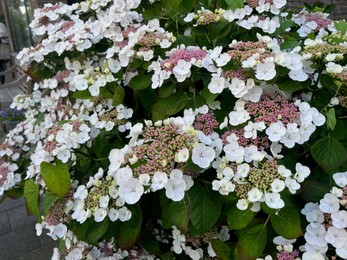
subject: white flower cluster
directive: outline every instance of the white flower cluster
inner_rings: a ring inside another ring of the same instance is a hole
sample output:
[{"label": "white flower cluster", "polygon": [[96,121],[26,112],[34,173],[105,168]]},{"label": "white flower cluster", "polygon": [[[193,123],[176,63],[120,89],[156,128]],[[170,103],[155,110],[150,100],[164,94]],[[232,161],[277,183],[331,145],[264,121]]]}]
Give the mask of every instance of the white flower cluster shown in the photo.
[{"label": "white flower cluster", "polygon": [[85,115],[84,119],[90,123],[94,127],[98,129],[105,129],[106,131],[110,131],[116,126],[118,126],[119,131],[124,132],[130,127],[130,122],[125,121],[131,118],[133,114],[133,109],[128,108],[121,104],[115,107],[112,104],[112,99],[108,99],[106,100],[102,100],[101,103],[94,105],[93,108],[94,111],[90,111],[90,115]]},{"label": "white flower cluster", "polygon": [[[26,66],[33,61],[42,62],[45,56],[51,53],[56,53],[60,55],[65,51],[70,51],[75,50],[82,52],[91,48],[93,44],[99,43],[101,39],[106,38],[111,40],[115,40],[115,44],[123,41],[123,37],[121,33],[122,27],[127,27],[134,21],[140,22],[142,19],[138,13],[132,10],[138,7],[141,2],[136,0],[130,1],[118,0],[114,2],[113,8],[106,8],[109,1],[92,1],[84,2],[79,5],[75,5],[71,6],[59,4],[54,5],[48,4],[42,9],[35,12],[34,20],[32,21],[31,26],[37,35],[41,35],[48,34],[38,46],[24,49],[17,56],[23,66]],[[80,14],[86,13],[92,11],[98,19],[90,19],[86,21],[81,20],[78,15],[71,14],[78,9]],[[68,16],[69,20],[63,20]]]},{"label": "white flower cluster", "polygon": [[[75,241],[75,243],[69,247],[67,247],[68,250],[61,252],[58,248],[54,248],[52,259],[53,260],[67,259],[70,260],[80,260],[85,259],[92,260],[96,259],[101,260],[113,259],[115,260],[126,259],[130,256],[128,251],[115,248],[114,244],[110,242],[100,242],[96,248],[96,246],[92,246],[82,241]],[[145,259],[143,258],[137,258],[140,259]]]},{"label": "white flower cluster", "polygon": [[[235,192],[236,187],[243,189],[240,194],[241,198],[237,202],[237,208],[241,210],[246,210],[251,203],[252,207],[252,211],[256,212],[260,210],[259,203],[265,202],[268,207],[275,209],[279,209],[285,206],[284,202],[279,194],[287,188],[294,195],[300,188],[300,184],[309,176],[310,172],[309,168],[299,163],[296,164],[296,172],[293,173],[283,165],[278,165],[277,170],[273,169],[269,173],[264,170],[253,167],[252,169],[248,163],[242,163],[237,165],[236,172],[231,167],[227,166],[230,162],[226,157],[217,158],[213,165],[217,171],[217,180],[212,181],[212,189],[217,191],[222,195],[227,195],[230,193]],[[255,181],[260,183],[265,181],[266,184],[262,188],[254,187],[253,172],[260,172],[265,171],[267,176],[263,176],[261,180]],[[272,175],[273,175],[272,179],[266,180]]]},{"label": "white flower cluster", "polygon": [[329,193],[325,194],[324,198],[321,199],[319,203],[313,203],[311,202],[305,205],[305,208],[301,211],[306,217],[309,224],[306,228],[305,238],[306,242],[304,246],[305,251],[310,252],[319,252],[323,257],[329,248],[329,243],[335,250],[337,255],[343,259],[347,259],[347,208],[346,210],[347,202],[347,172],[334,173],[333,178],[335,182],[339,187],[333,187]]},{"label": "white flower cluster", "polygon": [[[285,114],[281,115],[281,114],[276,115],[277,118],[266,127],[266,121],[253,122],[250,109],[247,109],[247,102],[242,100],[238,100],[235,105],[234,110],[229,113],[228,121],[231,126],[237,126],[245,124],[244,128],[245,132],[244,137],[250,139],[255,139],[264,132],[268,138],[272,143],[272,147],[282,144],[289,148],[293,148],[295,144],[302,144],[306,142],[316,129],[317,126],[322,126],[326,120],[323,114],[320,113],[316,108],[312,107],[306,102],[301,102],[299,99],[292,104],[297,108],[298,118],[293,118],[293,122],[290,122],[285,125],[282,121],[285,117]],[[241,148],[237,144],[238,137],[231,135],[228,140],[230,145],[225,147],[224,150],[230,160],[238,162],[243,160],[248,161],[253,160],[249,157],[247,158],[244,156],[248,153]],[[277,154],[272,151],[275,158]],[[265,114],[263,120],[267,120]],[[233,152],[236,148],[238,153]],[[226,126],[222,123],[222,127]]]},{"label": "white flower cluster", "polygon": [[[174,253],[178,254],[182,254],[183,252],[192,259],[194,260],[198,260],[202,258],[204,256],[202,248],[195,248],[195,250],[192,246],[188,245],[188,242],[184,234],[182,234],[180,230],[175,226],[172,226],[172,235],[173,241],[172,243],[173,245],[171,249]],[[209,240],[213,239],[217,239],[221,241],[227,241],[230,239],[229,230],[226,226],[222,226],[218,234],[213,235],[215,236],[209,237]],[[207,251],[209,256],[212,257],[216,257],[216,253],[214,251],[210,242],[208,242],[208,247]]]},{"label": "white flower cluster", "polygon": [[[108,169],[108,175],[113,177],[115,183],[119,190],[119,197],[128,204],[134,204],[139,201],[142,195],[147,192],[155,192],[159,190],[165,189],[165,193],[168,198],[174,201],[179,201],[183,199],[187,190],[193,185],[193,181],[191,177],[183,174],[183,172],[179,169],[174,169],[169,172],[160,171],[136,173],[132,170],[131,166],[137,163],[138,159],[133,152],[134,147],[140,146],[147,141],[143,139],[138,139],[138,135],[142,134],[143,124],[138,124],[131,127],[129,137],[132,137],[128,145],[121,149],[112,149],[109,155],[109,160],[111,163]],[[193,152],[189,151],[186,147],[180,150],[175,154],[175,162],[170,162],[164,159],[159,163],[164,167],[170,164],[180,163],[183,164],[187,162],[191,153],[193,157],[201,151],[194,147]],[[152,121],[146,121],[147,126],[152,126]],[[157,127],[161,126],[161,122],[155,122]],[[164,124],[171,122],[168,119]],[[214,157],[208,159],[212,161]]]},{"label": "white flower cluster", "polygon": [[317,32],[323,31],[327,28],[332,29],[334,25],[333,21],[328,18],[329,14],[328,13],[316,12],[310,12],[305,9],[303,9],[299,14],[295,14],[292,19],[296,24],[300,26],[300,28],[296,31],[298,32],[300,37],[305,37],[311,33],[314,32],[319,31]]},{"label": "white flower cluster", "polygon": [[104,171],[100,168],[98,172],[94,176],[90,178],[87,184],[78,186],[73,196],[75,200],[74,199],[72,218],[81,223],[85,222],[89,218],[93,215],[95,222],[101,222],[108,216],[111,221],[121,220],[122,222],[127,221],[131,218],[131,212],[124,206],[125,202],[119,195],[119,192],[116,186],[118,180],[109,175],[104,178]]},{"label": "white flower cluster", "polygon": [[[253,28],[259,28],[265,33],[273,33],[276,29],[280,27],[280,19],[276,16],[272,17],[268,16],[264,16],[263,14],[269,12],[273,14],[278,15],[282,7],[286,5],[287,0],[281,0],[269,1],[261,0],[259,1],[245,1],[244,0],[245,4],[243,8],[238,8],[235,10],[228,10],[218,9],[216,13],[218,14],[217,18],[212,21],[217,22],[223,18],[229,22],[234,22],[241,27],[249,30]],[[188,23],[194,20],[197,20],[197,24],[193,25],[196,26],[210,21],[200,14],[204,13],[211,14],[212,11],[203,8],[196,13],[188,13],[184,20],[184,21]]]},{"label": "white flower cluster", "polygon": [[15,186],[15,185],[21,181],[21,179],[20,174],[16,173],[15,173],[18,168],[17,164],[13,163],[9,163],[4,161],[0,158],[0,196],[2,196],[3,195],[5,191],[9,190]]},{"label": "white flower cluster", "polygon": [[[212,77],[208,87],[209,91],[215,94],[222,93],[224,89],[228,88],[235,97],[257,102],[262,94],[262,88],[256,85],[252,78],[244,79],[237,77],[225,77],[226,70],[222,69],[234,58],[233,50],[226,52],[222,52],[223,47],[219,46],[211,50],[200,49],[199,47],[181,45],[179,48],[171,50],[165,54],[170,58],[164,61],[160,60],[152,62],[148,69],[149,72],[155,71],[152,77],[152,88],[158,88],[173,74],[178,82],[183,82],[190,76],[193,67],[203,68],[211,72]],[[300,51],[299,47],[291,53],[281,51],[277,40],[273,39],[268,36],[262,36],[258,34],[258,46],[251,47],[254,51],[250,54],[248,53],[239,57],[242,63],[242,69],[250,70],[254,71],[256,79],[263,81],[269,81],[275,78],[276,74],[276,67],[280,66],[289,69],[289,77],[294,80],[303,82],[307,80],[308,76],[304,69],[304,65],[302,56],[296,52]],[[245,46],[245,48],[250,48],[248,42],[238,42],[235,40],[228,46],[235,49],[235,46]]]}]

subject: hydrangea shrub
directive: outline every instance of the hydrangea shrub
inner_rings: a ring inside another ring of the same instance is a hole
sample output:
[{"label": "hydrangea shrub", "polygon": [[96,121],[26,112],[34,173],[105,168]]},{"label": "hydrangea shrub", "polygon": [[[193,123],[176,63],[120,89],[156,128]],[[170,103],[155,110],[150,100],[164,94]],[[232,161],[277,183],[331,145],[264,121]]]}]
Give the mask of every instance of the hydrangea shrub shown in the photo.
[{"label": "hydrangea shrub", "polygon": [[196,0],[87,0],[75,5],[46,4],[44,8],[35,10],[34,18],[30,25],[39,42],[36,46],[23,49],[17,57],[35,82],[32,94],[15,98],[11,107],[25,111],[25,120],[9,133],[0,148],[0,195],[3,199],[25,197],[28,210],[38,217],[37,235],[46,230],[54,240],[60,239],[59,248],[55,248],[52,259],[324,259],[347,258],[347,161],[346,140],[347,22],[330,20],[331,6],[326,7],[319,3],[295,13],[285,8],[286,0],[226,0],[222,1]]}]

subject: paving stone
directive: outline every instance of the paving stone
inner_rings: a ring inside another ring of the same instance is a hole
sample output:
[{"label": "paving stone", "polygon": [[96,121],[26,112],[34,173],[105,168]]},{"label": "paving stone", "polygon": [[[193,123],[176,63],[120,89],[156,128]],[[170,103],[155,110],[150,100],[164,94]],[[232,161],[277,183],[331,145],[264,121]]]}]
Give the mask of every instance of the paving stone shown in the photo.
[{"label": "paving stone", "polygon": [[46,260],[51,259],[51,258],[53,254],[53,248],[56,247],[57,247],[57,242],[55,241],[52,243],[48,244],[43,247],[36,249],[18,258],[18,260]]},{"label": "paving stone", "polygon": [[10,232],[12,231],[11,228],[7,213],[8,212],[2,212],[4,213],[0,213],[0,236]]},{"label": "paving stone", "polygon": [[59,240],[56,240],[56,241],[51,238],[51,237],[46,234],[49,231],[43,230],[43,232],[41,236],[39,236],[39,239],[42,246],[44,246],[48,244],[55,243],[56,243],[56,246],[58,246],[59,242]]},{"label": "paving stone", "polygon": [[32,225],[34,224],[32,223],[37,223],[37,217],[36,217],[32,215],[28,215],[27,211],[25,206],[21,206],[16,208],[15,208],[8,211],[8,215],[11,226],[13,231],[15,231],[23,227],[23,226]]},{"label": "paving stone", "polygon": [[[19,230],[7,234],[0,237],[0,260],[8,260],[16,258],[25,255],[25,254],[41,247],[39,239],[36,235],[36,233],[34,225],[28,225],[23,227]],[[32,260],[37,259],[36,257]],[[50,259],[49,257],[45,259]]]},{"label": "paving stone", "polygon": [[9,210],[20,206],[25,205],[25,200],[22,196],[22,198],[14,200],[10,199],[6,199],[1,205],[0,203],[0,213],[3,212],[7,211]]}]

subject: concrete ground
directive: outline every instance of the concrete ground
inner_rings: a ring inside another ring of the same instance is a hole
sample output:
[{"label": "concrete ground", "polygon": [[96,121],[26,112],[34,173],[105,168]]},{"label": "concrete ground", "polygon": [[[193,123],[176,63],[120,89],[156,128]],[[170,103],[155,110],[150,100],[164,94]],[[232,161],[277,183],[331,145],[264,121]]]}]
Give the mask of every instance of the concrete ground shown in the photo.
[{"label": "concrete ground", "polygon": [[53,240],[48,235],[42,234],[39,238],[36,234],[35,225],[37,221],[36,216],[29,216],[26,210],[25,202],[23,198],[16,200],[7,199],[4,203],[0,204],[0,260],[50,260],[53,253],[53,248],[57,246],[58,242]]}]

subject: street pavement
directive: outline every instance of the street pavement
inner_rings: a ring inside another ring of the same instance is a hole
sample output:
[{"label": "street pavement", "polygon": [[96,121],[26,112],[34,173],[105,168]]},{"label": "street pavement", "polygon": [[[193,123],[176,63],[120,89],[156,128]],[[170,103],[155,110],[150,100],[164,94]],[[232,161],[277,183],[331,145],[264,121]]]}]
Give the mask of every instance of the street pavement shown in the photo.
[{"label": "street pavement", "polygon": [[21,199],[15,200],[7,199],[4,203],[0,204],[0,260],[50,260],[53,253],[53,248],[57,247],[58,243],[45,234],[42,234],[39,238],[36,234],[35,225],[37,222],[37,217],[28,215],[25,204],[25,201],[22,197]]}]

